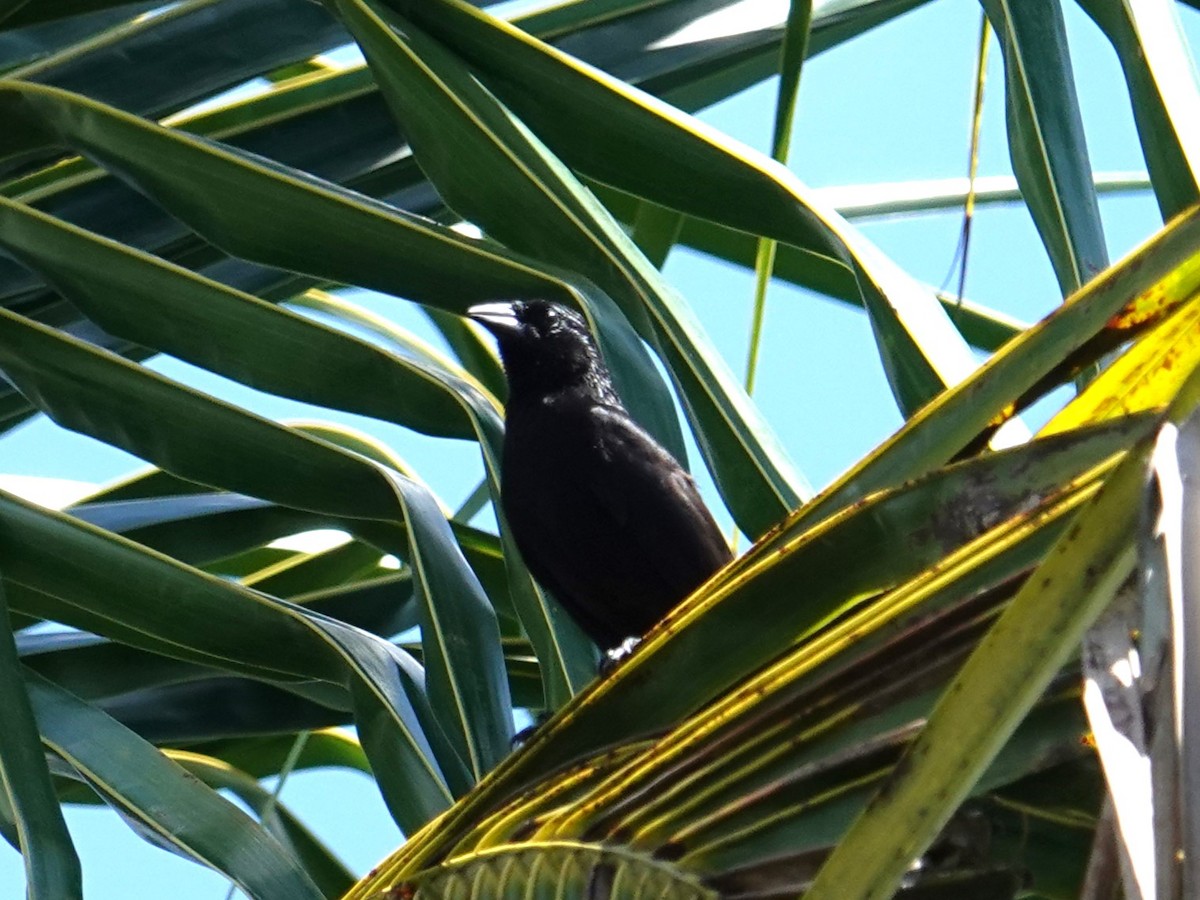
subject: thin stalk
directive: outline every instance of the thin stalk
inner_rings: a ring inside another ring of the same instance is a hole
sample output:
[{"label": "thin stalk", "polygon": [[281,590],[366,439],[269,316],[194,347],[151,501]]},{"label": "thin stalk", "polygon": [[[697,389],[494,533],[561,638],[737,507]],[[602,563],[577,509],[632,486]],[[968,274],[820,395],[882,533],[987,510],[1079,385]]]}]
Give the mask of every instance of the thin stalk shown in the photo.
[{"label": "thin stalk", "polygon": [[[807,52],[812,14],[812,0],[792,0],[790,7],[781,48],[779,93],[777,97],[772,142],[772,158],[782,163],[787,164],[802,66]],[[756,272],[755,298],[745,379],[745,387],[748,394],[752,394],[755,386],[765,315],[766,292],[774,267],[776,245],[773,240],[763,238],[758,241],[755,266]]]},{"label": "thin stalk", "polygon": [[[791,0],[781,48],[780,65],[780,82],[776,105],[772,143],[772,158],[786,165],[788,158],[802,67],[807,53],[812,15],[812,0]],[[773,273],[777,248],[774,240],[760,238],[757,243],[755,266],[756,279],[751,328],[744,385],[748,395],[752,395],[755,387],[765,318],[766,294]],[[731,545],[736,553],[739,534],[735,525],[731,538]]]},{"label": "thin stalk", "polygon": [[990,24],[986,16],[981,11],[981,18],[975,76],[968,158],[968,188],[964,202],[962,226],[951,269],[957,265],[959,270],[956,294],[957,302],[961,303],[965,295],[965,285],[969,255],[969,246],[976,205],[976,182],[978,170],[980,140],[986,73],[991,31]]},{"label": "thin stalk", "polygon": [[[311,732],[307,731],[302,731],[297,734],[278,774],[278,780],[273,790],[264,803],[259,815],[259,820],[264,823],[273,813],[280,794],[289,775],[293,771],[299,760]],[[237,889],[236,885],[231,884],[227,894],[225,900],[233,900],[234,894]]]},{"label": "thin stalk", "polygon": [[466,524],[490,501],[490,490],[485,476],[477,485],[454,514],[453,520]]}]

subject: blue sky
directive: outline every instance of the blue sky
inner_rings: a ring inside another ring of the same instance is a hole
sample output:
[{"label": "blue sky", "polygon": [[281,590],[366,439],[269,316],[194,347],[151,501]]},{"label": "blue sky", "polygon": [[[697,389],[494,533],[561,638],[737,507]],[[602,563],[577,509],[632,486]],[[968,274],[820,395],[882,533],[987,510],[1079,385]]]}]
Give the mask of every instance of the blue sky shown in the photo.
[{"label": "blue sky", "polygon": [[[813,187],[964,176],[980,7],[972,3],[939,0],[813,61],[805,68],[791,154],[793,171]],[[798,289],[776,284],[770,292],[757,400],[800,469],[819,488],[901,424],[878,361],[869,325],[862,313]],[[225,879],[141,842],[105,809],[75,809],[67,817],[84,865],[86,896],[98,900],[169,896],[183,900],[224,898]],[[1016,205],[980,210],[974,231],[966,296],[1028,322],[1042,317],[1061,299],[1050,266],[1026,210]],[[364,872],[401,840],[369,780],[353,772],[300,773],[290,780],[281,799],[331,845],[355,871]],[[156,369],[275,418],[318,417],[351,424],[382,437],[454,507],[479,480],[478,453],[469,444],[432,440],[389,426],[257,394],[174,361],[157,360]],[[1143,170],[1122,75],[1110,47],[1077,5],[1064,7],[1092,162],[1096,172]],[[745,365],[753,292],[752,275],[688,251],[675,251],[664,268],[668,279],[689,299],[723,355],[739,373]],[[0,439],[0,472],[104,482],[141,466],[134,458],[40,420]],[[936,286],[946,281],[958,237],[958,212],[859,223],[864,233],[910,273]],[[701,118],[759,149],[768,149],[775,86],[766,82],[705,112]],[[1145,193],[1100,198],[1111,258],[1118,258],[1161,226],[1156,205]],[[1001,58],[993,42],[985,106],[980,174],[1011,174],[1006,146]],[[19,855],[0,846],[0,897],[20,897],[25,882]],[[420,332],[424,320],[394,298],[355,298]],[[1193,44],[1200,36],[1200,14],[1179,7]]]}]

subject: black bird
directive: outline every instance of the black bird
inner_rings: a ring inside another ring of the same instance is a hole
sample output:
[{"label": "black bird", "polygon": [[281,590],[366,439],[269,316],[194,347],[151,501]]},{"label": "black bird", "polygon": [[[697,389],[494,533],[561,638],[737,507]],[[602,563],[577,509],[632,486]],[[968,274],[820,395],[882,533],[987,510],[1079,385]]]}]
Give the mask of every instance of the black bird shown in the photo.
[{"label": "black bird", "polygon": [[501,472],[503,509],[523,559],[535,578],[550,591],[602,650],[611,651],[631,637],[639,638],[675,605],[732,558],[730,550],[688,473],[628,415],[582,317],[571,309],[542,300],[476,305],[467,314],[496,335],[509,387]]}]

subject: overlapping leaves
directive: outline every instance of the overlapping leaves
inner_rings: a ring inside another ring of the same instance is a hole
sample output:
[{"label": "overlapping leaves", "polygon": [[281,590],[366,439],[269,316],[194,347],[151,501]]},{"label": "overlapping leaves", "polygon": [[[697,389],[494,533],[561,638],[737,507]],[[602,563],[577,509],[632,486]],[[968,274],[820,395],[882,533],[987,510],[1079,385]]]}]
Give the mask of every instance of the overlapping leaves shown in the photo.
[{"label": "overlapping leaves", "polygon": [[[269,28],[287,2],[183,3],[157,19],[136,19],[146,4],[0,3],[2,161],[14,178],[0,187],[0,296],[0,366],[25,397],[0,397],[7,425],[37,409],[160,466],[63,517],[0,497],[0,571],[23,663],[8,662],[1,690],[28,694],[52,767],[40,761],[28,726],[0,771],[32,789],[0,800],[0,833],[27,851],[33,897],[72,894],[70,854],[45,788],[48,771],[61,798],[103,797],[145,835],[226,873],[254,897],[337,895],[348,876],[285,815],[261,827],[185,776],[177,763],[269,810],[247,776],[277,772],[287,752],[281,741],[246,737],[354,722],[366,756],[340,738],[315,739],[300,764],[370,765],[396,819],[415,837],[352,897],[546,890],[648,896],[733,896],[759,889],[883,895],[936,837],[954,843],[955,809],[968,796],[1001,836],[988,859],[927,867],[901,894],[926,896],[1076,879],[1099,789],[1088,769],[1074,679],[1053,680],[1081,630],[1128,572],[1143,453],[1168,403],[1176,420],[1195,406],[1198,214],[1189,209],[1127,262],[1086,283],[1106,263],[1063,52],[1042,53],[1018,3],[987,4],[1004,37],[1019,179],[1070,300],[1059,312],[1007,344],[978,372],[934,295],[899,270],[792,176],[615,78],[455,0],[337,0],[338,22],[310,3],[287,34]],[[591,651],[530,582],[502,526],[498,538],[455,520],[390,451],[343,430],[276,425],[162,378],[131,362],[162,351],[265,391],[478,443],[493,501],[500,434],[497,361],[454,315],[476,300],[540,295],[585,308],[637,417],[678,453],[683,446],[673,404],[638,335],[656,349],[730,509],[758,544],[663,623],[615,676],[590,686]],[[777,238],[797,280],[866,307],[907,424],[876,452],[799,510],[808,492],[679,299],[611,216],[634,220],[664,210],[681,236],[735,258],[754,234]],[[687,22],[701,2],[566,4],[526,18],[529,30],[691,109],[771,70],[779,29],[701,44],[661,66],[629,26]],[[1118,49],[1135,93],[1160,99],[1139,122],[1162,208],[1184,210],[1193,191],[1186,131],[1169,134],[1194,98],[1165,84],[1179,47],[1162,38],[1144,61],[1136,53],[1150,4],[1129,2],[1120,16],[1088,3]],[[303,304],[375,333],[367,342],[275,306],[314,285],[360,284],[428,305],[459,360],[451,362],[315,293]],[[1018,409],[1130,341],[1124,355],[1029,446],[968,461]],[[1051,866],[1003,836],[1019,796],[1051,804],[1042,776],[1083,797],[1079,821],[1038,826],[1073,849]],[[92,83],[105,60],[165,41],[193,49],[239,22],[227,70],[199,79],[204,54],[178,55],[153,78],[131,67]],[[813,6],[813,53],[917,4],[900,0]],[[284,89],[188,119],[199,138],[145,121],[258,73],[283,80]],[[371,71],[332,72],[307,57],[341,39],[343,25],[366,49]],[[511,702],[563,711],[507,760]],[[315,527],[340,527],[353,538],[336,549],[304,553],[269,546],[277,538]],[[1001,343],[1014,327],[966,306],[948,311]],[[475,241],[412,212],[451,218],[446,206],[490,235]],[[46,635],[22,629],[48,618],[93,634]],[[1058,627],[1047,629],[1039,605],[1054,601]],[[190,748],[161,756],[146,740]],[[982,722],[978,699],[1004,712]],[[187,710],[174,728],[156,713]],[[38,168],[67,152],[88,158]],[[421,640],[388,641],[418,625]]]}]

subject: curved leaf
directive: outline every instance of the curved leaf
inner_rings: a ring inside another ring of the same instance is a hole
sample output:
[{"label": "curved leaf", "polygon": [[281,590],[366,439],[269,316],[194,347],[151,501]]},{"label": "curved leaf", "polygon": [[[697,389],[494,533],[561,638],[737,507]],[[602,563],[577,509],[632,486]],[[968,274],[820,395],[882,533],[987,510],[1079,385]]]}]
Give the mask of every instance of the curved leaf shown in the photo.
[{"label": "curved leaf", "polygon": [[5,711],[5,738],[0,743],[0,782],[10,811],[5,814],[14,824],[25,866],[28,900],[82,900],[82,883],[80,865],[55,795],[40,738],[9,624],[7,604],[0,584],[0,705]]},{"label": "curved leaf", "polygon": [[[440,821],[438,831],[399,852],[407,872],[439,844],[454,843],[460,829],[548,772],[609,744],[671,727],[699,709],[707,725],[687,719],[630,777],[653,772],[671,760],[667,747],[704,753],[716,730],[726,727],[736,709],[760,704],[773,683],[837,685],[844,658],[848,677],[856,661],[871,660],[868,670],[879,669],[874,629],[893,621],[879,636],[901,640],[911,628],[910,658],[896,660],[885,681],[905,682],[933,661],[918,625],[932,610],[916,603],[935,600],[944,588],[946,600],[961,600],[1012,578],[1037,560],[1061,528],[1062,518],[1088,498],[1104,461],[1145,434],[1155,420],[1144,419],[1129,431],[1074,433],[1072,442],[1033,444],[954,466],[904,489],[882,495],[801,535],[786,536],[749,557],[750,567],[727,583],[707,586],[670,615],[614,674],[593,687],[541,730],[487,782]],[[587,816],[619,806],[622,796],[641,806],[674,787],[677,773],[632,793],[629,783],[613,782],[604,804],[563,807],[564,816]],[[777,729],[780,711],[767,706],[760,719],[737,723],[730,740],[752,741],[754,735],[773,736],[794,754],[796,729]],[[796,707],[818,738],[825,729],[817,710],[841,726],[847,715],[821,695],[816,708]],[[997,566],[984,565],[975,540],[991,542]],[[913,531],[914,519],[932,523],[928,530]],[[796,585],[803,585],[805,603],[795,603]],[[510,823],[517,827],[529,816],[514,813]],[[845,807],[852,816],[864,797]],[[760,627],[763,620],[773,623],[768,634]],[[895,587],[875,604],[866,602]],[[1077,735],[1066,742],[1077,749]],[[793,754],[786,763],[802,764]],[[777,661],[763,670],[765,658]]]},{"label": "curved leaf", "polygon": [[422,689],[423,675],[410,658],[388,643],[196,571],[109,534],[0,494],[0,564],[13,607],[95,632],[153,652],[263,680],[290,682],[293,690],[312,680],[338,686],[336,690],[309,691],[323,702],[346,706],[345,688],[360,684],[355,696],[359,717],[371,716],[376,740],[371,749],[377,765],[404,780],[403,789],[385,782],[385,797],[396,819],[411,829],[444,809],[452,795],[443,778],[465,791],[470,779],[463,764],[446,743]]},{"label": "curved leaf", "polygon": [[[41,272],[42,276],[110,332],[145,346],[157,348],[252,386],[292,398],[374,416],[443,436],[476,436],[483,452],[493,497],[499,498],[499,456],[503,430],[495,404],[467,374],[411,353],[395,354],[141,253],[87,233],[24,206],[0,199],[0,224],[6,225],[0,243]],[[559,626],[513,551],[509,568],[512,594],[545,663],[551,694],[560,705],[586,680],[591,655],[582,640]],[[295,366],[296,359],[322,359],[322,367]],[[434,670],[434,685],[449,674]],[[477,775],[488,768],[478,760]],[[502,536],[513,550],[505,527]]]},{"label": "curved leaf", "polygon": [[[35,270],[107,332],[172,355],[258,389],[297,400],[392,421],[428,434],[462,438],[475,436],[466,403],[478,413],[487,409],[478,386],[413,354],[394,353],[130,248],[89,233],[20,204],[0,198],[0,244]],[[294,365],[304,359],[321,361],[321,368]]]},{"label": "curved leaf", "polygon": [[1200,100],[1194,68],[1176,6],[1171,0],[1079,0],[1080,5],[1097,23],[1114,46],[1123,69],[1130,96],[1131,107],[1163,220],[1173,217],[1200,200],[1200,137],[1195,124],[1200,117]]},{"label": "curved leaf", "polygon": [[641,900],[666,897],[681,900],[716,900],[718,893],[703,886],[700,880],[661,861],[617,848],[569,841],[540,841],[526,846],[510,845],[491,853],[474,854],[461,860],[451,860],[437,868],[395,885],[389,885],[385,879],[359,886],[356,896],[367,896],[361,891],[370,890],[372,898],[419,891],[432,897],[480,896],[495,897],[512,895],[565,897],[610,896]]},{"label": "curved leaf", "polygon": [[[140,18],[11,72],[6,75],[79,92],[149,118],[159,118],[286,63],[302,60],[345,43],[346,33],[319,5],[279,0],[191,0]],[[222,53],[215,59],[211,48],[214,40],[221,40]]]},{"label": "curved leaf", "polygon": [[254,900],[323,900],[323,896],[297,861],[245,813],[207,787],[118,723],[39,676],[29,673],[25,682],[47,746],[61,757],[145,838],[224,873]]},{"label": "curved leaf", "polygon": [[[1132,453],[1034,573],[965,665],[932,714],[930,720],[893,775],[836,848],[807,895],[815,900],[852,894],[866,898],[890,897],[908,866],[929,843],[1080,640],[1085,630],[1133,568],[1133,552],[1130,541],[1144,477],[1145,446]],[[982,702],[993,714],[985,718],[976,714]],[[1087,573],[1082,583],[1076,575]]]},{"label": "curved leaf", "polygon": [[1158,309],[1168,308],[1191,296],[1200,286],[1200,260],[1193,251],[1200,234],[1200,210],[1195,209],[1174,221],[1098,279],[1093,281],[1047,317],[1006,344],[966,381],[950,389],[926,406],[870,455],[852,467],[793,517],[793,523],[815,523],[878,489],[913,478],[949,460],[983,432],[1005,420],[1026,393],[1106,327],[1110,319],[1127,308],[1135,312],[1145,305]]},{"label": "curved leaf", "polygon": [[[507,688],[495,615],[454,541],[441,510],[421,485],[381,466],[375,466],[328,443],[243,412],[0,310],[0,362],[10,379],[63,424],[104,439],[188,477],[309,509],[354,517],[404,521],[409,525],[406,556],[416,575],[433,700],[477,778],[508,752],[511,729]],[[155,428],[147,432],[140,415],[154,410]],[[337,641],[341,629],[330,625],[329,634]],[[295,471],[307,474],[302,483],[294,479]],[[446,657],[463,659],[456,667]]]},{"label": "curved leaf", "polygon": [[[931,840],[1057,670],[1078,645],[1084,633],[1135,569],[1137,522],[1146,492],[1146,472],[1155,439],[1147,438],[1135,447],[1038,567],[950,685],[904,761],[836,849],[807,896],[820,900],[849,892],[864,897],[889,897],[908,865]],[[1187,379],[1176,390],[1164,432],[1171,432],[1200,406],[1200,358],[1188,365]],[[985,718],[976,714],[981,705],[993,713]],[[887,852],[871,852],[884,845]]]},{"label": "curved leaf", "polygon": [[1031,3],[1026,0],[983,0],[983,5],[1004,49],[1010,154],[1022,192],[1052,262],[1064,297],[1079,289],[1109,265],[1073,77],[1061,6],[1058,0],[1046,3]]},{"label": "curved leaf", "polygon": [[28,63],[114,26],[127,22],[158,5],[152,0],[139,3],[124,4],[112,9],[74,16],[67,20],[4,30],[0,30],[0,68],[7,68]]},{"label": "curved leaf", "polygon": [[200,754],[183,751],[167,751],[165,755],[214,789],[225,789],[234,794],[258,815],[263,825],[304,867],[323,894],[330,900],[340,897],[355,881],[354,876],[339,859],[306,828],[273,794],[262,788],[254,778],[222,761]]},{"label": "curved leaf", "polygon": [[[424,27],[485,72],[487,84],[566,162],[597,180],[686,213],[832,257],[853,270],[873,324],[888,375],[903,410],[911,411],[973,370],[975,362],[928,290],[920,286],[831,210],[826,208],[786,168],[719,134],[661,102],[455,0],[413,4],[410,0],[379,0]],[[684,339],[697,340],[663,313],[678,307],[654,295],[653,275],[636,269],[629,277],[651,313],[665,351]],[[619,299],[624,291],[583,267],[584,252],[574,263]],[[505,242],[504,224],[497,215],[491,226]],[[410,105],[400,118],[412,128],[414,112]],[[539,252],[555,260],[552,243]],[[419,51],[428,61],[432,48],[423,44]],[[535,151],[522,154],[527,166]],[[696,183],[706,184],[705,191],[693,190]],[[561,198],[569,189],[569,183],[557,192]],[[406,28],[409,41],[419,33]],[[373,67],[385,65],[384,59],[374,59]]]},{"label": "curved leaf", "polygon": [[1194,297],[1168,316],[1102,371],[1081,393],[1050,420],[1040,433],[1051,434],[1121,416],[1127,416],[1143,410],[1166,407],[1177,395],[1194,369],[1200,364],[1200,298]]},{"label": "curved leaf", "polygon": [[[0,157],[64,142],[131,181],[211,241],[234,255],[341,283],[361,285],[462,314],[472,303],[497,298],[545,297],[587,309],[618,384],[627,384],[630,409],[642,424],[669,446],[679,443],[678,421],[668,395],[646,352],[608,298],[589,286],[532,265],[493,243],[469,239],[449,229],[277,164],[261,161],[155,125],[60,90],[20,82],[0,81],[0,110],[26,126],[0,134]],[[293,221],[308,221],[310,228],[292,228]]]},{"label": "curved leaf", "polygon": [[[755,535],[762,532],[806,493],[765,425],[681,303],[602,207],[538,141],[471,77],[461,62],[413,26],[403,25],[403,34],[391,29],[367,0],[339,1],[338,8],[361,43],[389,102],[394,106],[428,174],[452,207],[499,239],[549,262],[582,272],[615,298],[634,326],[659,346],[697,433],[707,463],[740,525]],[[534,231],[517,224],[535,220],[547,225]],[[470,154],[471,164],[461,165],[464,154]],[[667,444],[679,456],[677,443]]]}]

